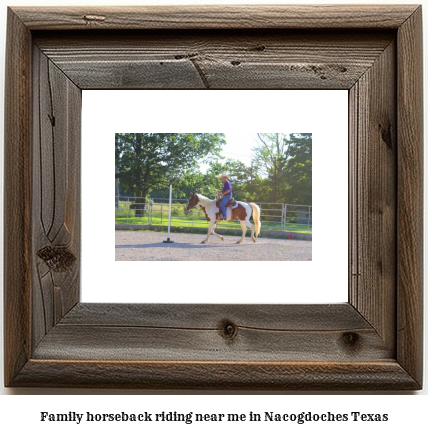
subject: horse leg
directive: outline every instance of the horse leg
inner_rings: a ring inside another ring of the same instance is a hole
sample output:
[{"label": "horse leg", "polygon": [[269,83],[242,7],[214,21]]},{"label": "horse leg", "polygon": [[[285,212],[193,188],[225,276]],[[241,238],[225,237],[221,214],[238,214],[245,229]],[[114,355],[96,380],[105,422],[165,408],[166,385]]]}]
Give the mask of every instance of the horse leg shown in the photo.
[{"label": "horse leg", "polygon": [[246,227],[246,222],[242,220],[240,220],[240,224],[242,229],[242,235],[240,241],[236,242],[236,244],[243,244],[244,239],[245,237],[247,226]]},{"label": "horse leg", "polygon": [[254,235],[255,231],[255,227],[250,221],[248,217],[247,218],[245,222],[248,227],[250,227],[251,231],[251,238],[254,243],[256,242],[256,239]]},{"label": "horse leg", "polygon": [[213,232],[215,225],[216,222],[214,221],[210,221],[209,225],[208,234],[207,232],[207,237],[203,242],[202,240],[201,244],[207,244],[211,233]]},{"label": "horse leg", "polygon": [[222,240],[223,242],[224,240],[223,236],[222,236],[219,234],[215,233],[216,225],[217,227],[217,221],[214,225],[213,229],[211,233],[211,234],[216,236]]}]

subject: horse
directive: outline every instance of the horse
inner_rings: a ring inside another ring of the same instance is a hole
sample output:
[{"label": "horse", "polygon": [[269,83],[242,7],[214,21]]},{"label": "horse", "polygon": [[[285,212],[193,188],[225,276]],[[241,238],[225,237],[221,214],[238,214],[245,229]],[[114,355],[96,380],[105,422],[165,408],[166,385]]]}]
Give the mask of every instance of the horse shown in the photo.
[{"label": "horse", "polygon": [[[260,217],[260,208],[254,203],[236,202],[232,199],[226,206],[227,208],[227,221],[232,221],[239,218],[242,230],[242,235],[240,240],[235,244],[243,244],[247,228],[247,225],[251,230],[251,238],[254,243],[256,242],[256,238],[260,233],[261,224]],[[220,210],[218,201],[209,199],[203,195],[192,192],[185,210],[189,211],[196,206],[199,205],[205,214],[206,219],[209,223],[209,227],[206,240],[202,241],[201,244],[207,244],[211,234],[216,236],[223,241],[223,237],[215,232],[216,225],[220,220]],[[254,226],[250,221],[250,218],[253,213]],[[235,202],[234,206],[228,206],[230,202]]]}]

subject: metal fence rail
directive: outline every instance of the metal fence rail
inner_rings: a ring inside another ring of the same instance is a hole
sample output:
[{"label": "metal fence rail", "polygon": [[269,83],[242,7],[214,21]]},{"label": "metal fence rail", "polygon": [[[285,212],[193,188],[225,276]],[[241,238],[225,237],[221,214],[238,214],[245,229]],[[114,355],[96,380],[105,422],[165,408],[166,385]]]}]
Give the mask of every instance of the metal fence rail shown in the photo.
[{"label": "metal fence rail", "polygon": [[[169,212],[169,199],[165,198],[140,198],[119,196],[115,198],[115,219],[116,223],[153,225],[167,225]],[[261,208],[261,216],[262,230],[274,230],[292,232],[299,232],[312,233],[312,206],[276,203],[254,202]],[[186,199],[173,199],[171,205],[171,226],[209,227],[203,212],[200,207],[196,207],[189,211],[185,210],[188,200]],[[217,227],[232,228],[240,228],[239,222],[233,221],[234,222],[219,223]]]}]

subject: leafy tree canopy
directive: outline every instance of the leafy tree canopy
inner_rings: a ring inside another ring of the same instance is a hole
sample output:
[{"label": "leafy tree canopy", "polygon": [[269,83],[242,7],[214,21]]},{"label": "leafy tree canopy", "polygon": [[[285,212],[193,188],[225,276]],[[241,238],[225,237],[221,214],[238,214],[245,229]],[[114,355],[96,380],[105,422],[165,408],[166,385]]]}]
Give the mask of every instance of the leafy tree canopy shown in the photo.
[{"label": "leafy tree canopy", "polygon": [[151,188],[160,187],[179,182],[182,177],[200,161],[209,162],[214,158],[218,158],[221,147],[225,142],[224,134],[220,133],[117,133],[115,142],[117,175],[120,179],[121,185],[128,191],[134,191],[137,195],[147,193]]},{"label": "leafy tree canopy", "polygon": [[[312,133],[257,133],[258,142],[253,151],[252,163],[249,167],[239,160],[221,158],[221,150],[225,142],[225,135],[221,133],[117,133],[116,138],[116,175],[120,180],[121,191],[140,197],[145,197],[150,193],[150,197],[168,197],[170,183],[174,189],[174,197],[188,197],[191,191],[196,191],[213,198],[216,190],[221,187],[219,177],[222,172],[227,172],[231,177],[234,197],[238,200],[264,202],[294,203],[308,205],[312,204]],[[200,171],[199,164],[203,162],[210,165],[204,174]]]}]

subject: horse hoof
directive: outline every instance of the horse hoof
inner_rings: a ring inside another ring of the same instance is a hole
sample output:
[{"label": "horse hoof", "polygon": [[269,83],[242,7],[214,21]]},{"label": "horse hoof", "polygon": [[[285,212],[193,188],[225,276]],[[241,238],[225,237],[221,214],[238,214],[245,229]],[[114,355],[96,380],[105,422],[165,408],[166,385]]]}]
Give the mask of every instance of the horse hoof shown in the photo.
[{"label": "horse hoof", "polygon": [[256,243],[256,239],[253,239],[253,242]]},{"label": "horse hoof", "polygon": [[234,244],[244,244],[240,241],[239,241]]},{"label": "horse hoof", "polygon": [[207,242],[203,241],[199,244],[207,244],[205,243]]},{"label": "horse hoof", "polygon": [[225,238],[221,237],[221,241],[224,241],[224,239]]}]

